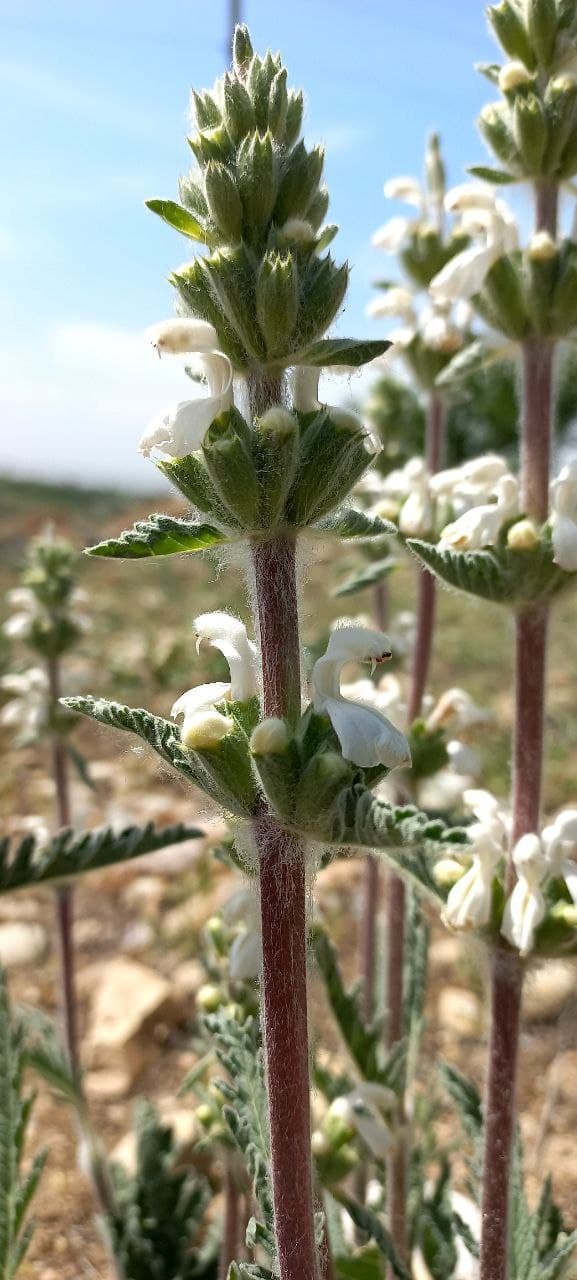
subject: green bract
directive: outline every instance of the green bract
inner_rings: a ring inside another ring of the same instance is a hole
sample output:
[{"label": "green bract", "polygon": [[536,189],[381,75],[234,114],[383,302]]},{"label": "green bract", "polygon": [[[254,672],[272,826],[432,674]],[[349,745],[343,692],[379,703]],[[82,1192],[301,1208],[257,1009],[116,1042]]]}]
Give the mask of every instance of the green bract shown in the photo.
[{"label": "green bract", "polygon": [[553,596],[574,581],[575,575],[565,571],[553,562],[553,549],[546,531],[541,541],[534,549],[514,550],[503,543],[480,551],[459,551],[441,547],[416,539],[408,539],[406,544],[431,571],[450,586],[491,601],[522,608]]}]

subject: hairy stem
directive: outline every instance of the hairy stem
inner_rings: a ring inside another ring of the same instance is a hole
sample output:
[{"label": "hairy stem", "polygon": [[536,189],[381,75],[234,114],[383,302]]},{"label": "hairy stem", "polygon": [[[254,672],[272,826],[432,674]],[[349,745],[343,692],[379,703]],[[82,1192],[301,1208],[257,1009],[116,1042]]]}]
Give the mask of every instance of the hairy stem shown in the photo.
[{"label": "hairy stem", "polygon": [[226,1166],[224,1186],[224,1220],[223,1235],[219,1260],[219,1280],[227,1280],[230,1264],[238,1259],[238,1253],[240,1238],[240,1195],[234,1177],[229,1165]]},{"label": "hairy stem", "polygon": [[[301,840],[282,828],[273,814],[265,810],[253,824],[260,865],[260,893],[263,957],[262,993],[271,1150],[271,1171],[280,1280],[318,1280],[318,1264],[314,1228],[311,1146],[306,953],[307,901],[305,854]],[[299,623],[294,539],[278,538],[252,545],[256,608],[262,667],[262,709],[264,717],[285,717],[295,724],[301,711]],[[249,385],[252,413],[262,412],[279,398],[279,384],[257,380]]]},{"label": "hairy stem", "polygon": [[[388,877],[386,977],[387,991],[387,1042],[389,1049],[402,1037],[404,1017],[405,886],[400,878],[390,872]],[[424,569],[418,576],[417,628],[408,705],[408,725],[420,715],[430,666],[436,611],[436,586],[434,576]],[[405,1137],[405,1105],[402,1097],[399,1103],[399,1135],[388,1165],[388,1209],[390,1230],[398,1255],[405,1259],[407,1252],[407,1226],[406,1217],[408,1162],[408,1144]],[[433,474],[441,467],[444,453],[445,407],[441,397],[432,391],[429,398],[426,431],[426,462],[429,473]]]},{"label": "hairy stem", "polygon": [[[507,1280],[511,1166],[515,1127],[515,1102],[523,970],[519,957],[498,945],[493,952],[491,979],[491,1023],[488,1076],[486,1092],[480,1266],[481,1280]],[[548,610],[545,604],[519,611],[516,620],[515,720],[513,742],[512,811],[512,845],[527,833],[540,831]],[[521,456],[521,508],[540,524],[547,518],[552,414],[553,344],[545,339],[532,338],[523,344],[523,399]],[[536,186],[536,226],[555,236],[557,223],[557,188],[544,182]],[[508,871],[508,892],[513,888],[516,870],[510,857]]]},{"label": "hairy stem", "polygon": [[[73,890],[69,885],[56,889],[56,917],[59,953],[60,995],[64,1038],[69,1059],[73,1070],[77,1073],[79,1066],[77,1000],[75,986],[73,931]],[[57,824],[59,828],[70,826],[71,820],[67,755],[62,739],[57,733],[53,733],[51,742],[52,768],[55,790]],[[47,666],[50,698],[53,710],[57,708],[60,695],[60,668],[58,658],[48,658]]]}]

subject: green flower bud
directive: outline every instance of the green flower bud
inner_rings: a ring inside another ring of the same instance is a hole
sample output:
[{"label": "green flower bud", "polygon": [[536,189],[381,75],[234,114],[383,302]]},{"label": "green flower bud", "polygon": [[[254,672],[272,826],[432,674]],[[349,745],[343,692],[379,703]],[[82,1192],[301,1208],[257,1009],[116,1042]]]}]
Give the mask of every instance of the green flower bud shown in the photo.
[{"label": "green flower bud", "polygon": [[556,173],[568,141],[572,136],[576,127],[577,82],[571,75],[555,76],[548,84],[545,96],[545,111],[548,124],[548,141],[544,169],[548,173]]},{"label": "green flower bud", "polygon": [[537,61],[541,66],[548,67],[553,57],[557,33],[557,10],[555,0],[526,0],[527,32],[531,46]]},{"label": "green flower bud", "polygon": [[277,158],[271,133],[267,132],[263,135],[255,134],[245,139],[238,152],[238,167],[240,191],[244,212],[245,225],[248,239],[254,240],[259,237],[271,218],[277,197],[278,187]]},{"label": "green flower bud", "polygon": [[559,252],[556,244],[547,231],[541,231],[534,235],[526,252],[527,288],[527,300],[533,323],[533,328],[538,334],[547,335],[551,334],[552,318],[552,304],[559,266]]},{"label": "green flower bud", "polygon": [[498,80],[498,84],[502,93],[507,94],[514,94],[516,90],[535,86],[536,80],[534,73],[530,72],[520,60],[513,60],[502,67],[499,73]]},{"label": "green flower bud", "polygon": [[191,97],[191,105],[195,118],[198,130],[201,131],[208,129],[213,129],[222,123],[222,117],[217,103],[208,91],[200,92],[192,90]]},{"label": "green flower bud", "polygon": [[283,141],[288,107],[287,76],[287,69],[283,68],[275,75],[270,89],[269,100],[268,120],[269,128],[274,138],[278,141]]},{"label": "green flower bud", "polygon": [[237,186],[229,170],[221,163],[213,161],[208,164],[205,173],[205,185],[207,206],[212,219],[226,240],[234,242],[238,241],[242,234],[243,208]]},{"label": "green flower bud", "polygon": [[193,713],[185,718],[181,733],[183,743],[193,754],[193,759],[210,781],[209,794],[217,795],[224,808],[244,816],[254,813],[257,805],[257,787],[251,764],[246,736],[232,718],[222,715],[213,708]]},{"label": "green flower bud", "polygon": [[211,481],[201,454],[189,454],[182,458],[157,461],[158,468],[199,511],[214,516],[224,523],[237,523],[221,501]]},{"label": "green flower bud", "polygon": [[250,62],[254,55],[253,49],[248,29],[245,25],[237,25],[235,31],[233,41],[233,66],[235,71],[239,77],[245,78],[248,73]]},{"label": "green flower bud", "polygon": [[[174,285],[185,304],[189,314],[211,323],[217,332],[220,349],[228,355],[237,371],[245,369],[248,363],[248,355],[246,349],[237,332],[230,322],[218,300],[218,294],[206,268],[207,260],[199,257],[184,265],[169,276],[169,281]],[[256,314],[254,320],[256,325]]]},{"label": "green flower bud", "polygon": [[223,118],[228,134],[236,145],[247,135],[254,130],[256,121],[254,108],[248,92],[241,80],[226,74],[224,78],[223,100],[224,98]]},{"label": "green flower bud", "polygon": [[295,526],[305,526],[339,505],[354,483],[366,469],[373,456],[366,448],[366,437],[359,419],[354,415],[329,412],[323,409],[311,420],[310,415],[301,415],[301,437],[296,478],[288,497],[286,508],[287,519]]},{"label": "green flower bud", "polygon": [[557,281],[553,291],[551,307],[553,332],[558,336],[562,336],[571,330],[577,323],[577,246],[571,241],[565,241],[561,248]]},{"label": "green flower bud", "polygon": [[323,168],[324,154],[323,149],[317,146],[308,153],[302,140],[287,157],[280,183],[275,209],[276,222],[282,223],[291,217],[302,217],[306,215],[317,192]]},{"label": "green flower bud", "polygon": [[290,253],[283,256],[273,251],[264,258],[258,274],[256,286],[256,302],[258,322],[266,343],[267,354],[270,358],[287,354],[291,351],[290,342],[297,321],[299,305],[298,274],[297,265]]},{"label": "green flower bud", "polygon": [[522,274],[522,259],[519,253],[504,255],[495,262],[486,276],[483,291],[497,320],[497,327],[510,337],[519,340],[527,336],[530,325],[524,293]]},{"label": "green flower bud", "polygon": [[429,136],[425,157],[425,170],[426,182],[428,191],[435,201],[440,203],[444,198],[446,187],[446,173],[440,146],[440,140],[438,134],[434,133]]},{"label": "green flower bud", "polygon": [[302,285],[298,333],[299,350],[303,350],[316,339],[321,337],[332,322],[340,309],[347,289],[349,274],[348,263],[337,268],[331,256],[327,254],[325,258],[311,257]]},{"label": "green flower bud", "polygon": [[272,806],[283,816],[288,818],[292,817],[299,772],[299,759],[296,744],[283,720],[272,718],[257,725],[251,736],[250,747],[263,789]]},{"label": "green flower bud", "polygon": [[264,60],[255,55],[250,67],[248,75],[247,87],[253,104],[257,126],[260,131],[268,129],[268,120],[269,102],[271,86],[279,67],[268,50]]},{"label": "green flower bud", "polygon": [[557,14],[558,30],[563,31],[570,29],[576,20],[577,16],[576,0],[557,0]]},{"label": "green flower bud", "polygon": [[192,750],[201,749],[207,751],[215,750],[227,735],[231,733],[234,727],[233,722],[215,710],[208,709],[198,712],[184,721],[181,732],[181,739],[185,746]]},{"label": "green flower bud", "polygon": [[231,512],[235,521],[239,521],[244,528],[255,529],[259,527],[259,491],[257,475],[249,441],[246,436],[246,424],[239,413],[233,408],[219,415],[210,426],[203,441],[202,449],[207,470],[214,486],[227,511]]},{"label": "green flower bud", "polygon": [[301,129],[304,107],[304,99],[302,91],[294,92],[289,92],[284,132],[284,144],[287,149],[291,148],[298,138]]},{"label": "green flower bud", "polygon": [[196,217],[202,220],[207,219],[209,212],[205,196],[199,185],[191,178],[187,176],[179,179],[178,187],[180,200],[183,206],[193,213]]},{"label": "green flower bud", "polygon": [[512,128],[509,108],[507,103],[498,102],[489,104],[482,110],[479,119],[479,128],[482,135],[495,154],[509,169],[518,170],[523,167]]},{"label": "green flower bud", "polygon": [[[209,1131],[212,1127],[215,1120],[215,1115],[213,1109],[207,1102],[199,1105],[194,1113],[199,1124],[205,1131]],[[216,1012],[221,1002],[221,1001],[213,1008],[206,1009],[206,1012]]]},{"label": "green flower bud", "polygon": [[325,829],[340,794],[352,782],[352,767],[335,751],[324,751],[314,756],[301,775],[296,799],[295,814],[296,821],[308,826]]},{"label": "green flower bud", "polygon": [[256,444],[261,497],[260,501],[261,527],[267,528],[283,522],[285,503],[296,473],[299,449],[299,424],[296,417],[280,407],[271,409],[257,421]]},{"label": "green flower bud", "polygon": [[202,168],[212,159],[227,161],[233,152],[233,145],[229,135],[223,126],[219,125],[213,128],[201,131],[193,137],[188,138],[188,143],[198,163]]},{"label": "green flower bud", "polygon": [[330,203],[328,188],[322,185],[315,195],[307,211],[306,219],[316,231],[321,226],[325,219]]},{"label": "green flower bud", "polygon": [[507,547],[512,550],[521,552],[534,550],[539,545],[540,539],[539,530],[534,521],[527,518],[523,518],[511,526],[507,534]]},{"label": "green flower bud", "polygon": [[520,58],[530,70],[535,68],[535,59],[525,25],[516,7],[508,0],[501,0],[501,3],[488,7],[487,14],[496,36],[508,56],[512,58]]},{"label": "green flower bud", "polygon": [[560,179],[571,178],[577,173],[577,127],[571,130],[568,141],[562,153],[556,177]]},{"label": "green flower bud", "polygon": [[517,95],[513,109],[513,127],[515,139],[528,177],[538,175],[542,172],[542,163],[548,139],[547,121],[543,107],[537,94]]},{"label": "green flower bud", "polygon": [[218,251],[206,258],[197,259],[199,271],[206,281],[210,295],[242,343],[243,347],[254,360],[263,360],[266,354],[265,343],[257,321],[254,288],[254,269],[252,261],[244,244],[236,247]]}]

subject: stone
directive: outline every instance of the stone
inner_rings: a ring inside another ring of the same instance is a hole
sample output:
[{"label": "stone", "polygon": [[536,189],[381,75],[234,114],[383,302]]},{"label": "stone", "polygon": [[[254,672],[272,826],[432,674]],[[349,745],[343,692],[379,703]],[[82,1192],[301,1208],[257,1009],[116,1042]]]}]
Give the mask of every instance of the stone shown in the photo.
[{"label": "stone", "polygon": [[119,1100],[126,1097],[130,1090],[132,1081],[129,1074],[123,1071],[101,1070],[102,1071],[87,1072],[84,1077],[84,1085],[85,1091],[89,1098],[94,1100],[111,1101]]},{"label": "stone", "polygon": [[21,921],[0,924],[0,965],[7,969],[21,967],[38,962],[44,958],[48,947],[48,939],[46,931],[41,924]]},{"label": "stone", "polygon": [[443,1030],[448,1031],[460,1037],[477,1037],[482,1029],[482,1013],[480,1004],[476,996],[471,992],[463,988],[447,986],[440,993],[437,1004],[438,1019]]},{"label": "stone", "polygon": [[176,990],[185,998],[190,998],[206,983],[206,970],[200,961],[192,959],[183,962],[177,966],[172,974],[172,981]]},{"label": "stone", "polygon": [[149,917],[153,918],[157,916],[167,888],[166,882],[160,877],[155,875],[139,875],[125,887],[123,894],[124,900],[128,908]]},{"label": "stone", "polygon": [[432,941],[429,951],[429,960],[431,967],[436,970],[447,970],[456,971],[463,959],[463,948],[460,938],[446,935]]},{"label": "stone", "polygon": [[137,961],[123,957],[112,959],[97,969],[97,985],[92,997],[87,1042],[87,1054],[91,1067],[124,1071],[133,1080],[146,1065],[156,1057],[160,1040],[182,1017],[182,1004],[172,986],[161,974]]},{"label": "stone", "polygon": [[527,977],[523,999],[523,1016],[529,1022],[545,1022],[554,1021],[559,1017],[569,1000],[577,995],[577,971],[571,963],[561,960],[549,960]]}]

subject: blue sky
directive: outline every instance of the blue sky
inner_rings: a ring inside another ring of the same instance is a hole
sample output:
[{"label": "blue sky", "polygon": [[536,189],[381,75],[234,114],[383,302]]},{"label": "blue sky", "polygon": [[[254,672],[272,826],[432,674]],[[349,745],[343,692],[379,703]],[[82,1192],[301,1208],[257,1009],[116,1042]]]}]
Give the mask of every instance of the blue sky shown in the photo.
[{"label": "blue sky", "polygon": [[[0,112],[5,125],[0,173],[0,337],[3,371],[0,381],[1,465],[10,472],[151,487],[151,466],[136,454],[137,439],[149,419],[166,403],[186,393],[179,370],[154,360],[140,338],[146,326],[172,312],[172,296],[165,275],[187,256],[187,243],[144,209],[145,197],[175,196],[177,176],[188,168],[186,136],[189,87],[208,87],[223,69],[228,0],[0,0]],[[256,48],[281,48],[293,85],[304,85],[307,100],[306,137],[327,144],[326,174],[332,196],[331,215],[342,227],[334,251],[353,265],[351,289],[340,332],[379,335],[378,323],[363,315],[375,276],[390,273],[390,264],[370,244],[371,233],[390,215],[403,210],[383,201],[383,181],[392,175],[421,172],[424,139],[431,127],[441,130],[452,182],[461,180],[466,165],[485,157],[475,126],[476,115],[493,90],[473,69],[473,62],[496,57],[479,0],[263,0],[242,0]]]}]

